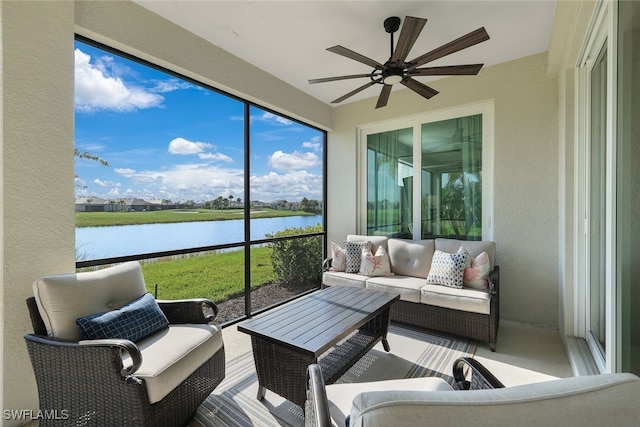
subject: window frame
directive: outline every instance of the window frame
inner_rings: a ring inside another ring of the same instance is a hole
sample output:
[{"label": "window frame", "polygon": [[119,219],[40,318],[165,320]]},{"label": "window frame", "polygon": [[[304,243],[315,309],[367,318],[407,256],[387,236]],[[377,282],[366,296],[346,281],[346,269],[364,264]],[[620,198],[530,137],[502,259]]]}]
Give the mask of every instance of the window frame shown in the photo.
[{"label": "window frame", "polygon": [[[138,261],[149,259],[236,248],[244,249],[245,290],[245,315],[225,323],[224,326],[233,324],[271,308],[269,307],[253,310],[251,302],[251,246],[280,241],[321,236],[323,241],[322,246],[323,250],[322,259],[326,258],[327,222],[327,131],[311,124],[265,106],[229,93],[191,77],[185,75],[100,42],[76,33],[74,40],[94,47],[109,53],[154,69],[168,75],[229,98],[243,104],[244,116],[244,179],[245,201],[243,218],[245,222],[244,238],[241,242],[173,250],[97,259],[76,261],[76,270],[99,267],[129,261]],[[251,220],[250,216],[251,184],[251,109],[257,109],[286,119],[319,132],[322,138],[322,201],[322,231],[291,236],[256,239],[251,239]],[[281,301],[274,305],[279,305],[313,291],[309,289],[289,299]]]},{"label": "window frame", "polygon": [[494,102],[492,100],[483,102],[424,113],[417,115],[361,125],[357,127],[356,178],[356,229],[359,234],[366,234],[367,226],[367,139],[369,135],[400,129],[413,128],[413,160],[414,175],[413,204],[413,239],[421,240],[421,178],[415,174],[422,170],[422,150],[421,143],[414,143],[421,140],[422,125],[434,122],[481,114],[483,130],[482,135],[482,240],[493,240],[494,236],[494,125]]}]

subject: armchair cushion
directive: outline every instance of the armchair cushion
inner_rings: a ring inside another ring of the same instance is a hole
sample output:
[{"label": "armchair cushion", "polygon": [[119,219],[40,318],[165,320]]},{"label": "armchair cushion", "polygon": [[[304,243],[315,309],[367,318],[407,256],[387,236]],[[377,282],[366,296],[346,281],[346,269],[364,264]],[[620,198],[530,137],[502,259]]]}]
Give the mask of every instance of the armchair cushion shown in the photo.
[{"label": "armchair cushion", "polygon": [[134,260],[112,267],[96,271],[49,276],[36,280],[33,285],[33,289],[39,312],[46,327],[48,335],[57,338],[76,341],[81,340],[81,332],[76,323],[76,319],[89,315],[109,311],[121,307],[147,292],[140,264]]},{"label": "armchair cushion", "polygon": [[[160,401],[170,392],[223,347],[222,330],[216,324],[181,324],[171,326],[147,337],[139,341],[137,345],[142,355],[142,363],[140,367],[133,375],[145,381],[147,389],[147,394],[151,404]],[[123,357],[123,367],[131,366],[131,358]]]},{"label": "armchair cushion", "polygon": [[168,320],[151,294],[147,293],[122,307],[106,312],[94,314],[77,319],[76,322],[81,331],[83,339],[97,339],[118,338],[127,339],[135,342],[169,326]]}]

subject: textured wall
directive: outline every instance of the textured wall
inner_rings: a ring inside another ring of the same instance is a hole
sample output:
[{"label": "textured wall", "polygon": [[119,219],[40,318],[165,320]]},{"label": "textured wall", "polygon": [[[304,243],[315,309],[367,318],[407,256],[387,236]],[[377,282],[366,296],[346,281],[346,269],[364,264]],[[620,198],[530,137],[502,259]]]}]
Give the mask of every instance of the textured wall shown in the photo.
[{"label": "textured wall", "polygon": [[[32,331],[24,300],[32,293],[32,282],[43,274],[73,271],[75,256],[74,227],[73,74],[73,2],[2,2],[2,129],[2,265],[2,343],[3,409],[36,409],[38,400],[32,370],[22,335]],[[6,425],[18,424],[18,421],[5,421]]]},{"label": "textured wall", "polygon": [[329,135],[328,158],[329,169],[328,178],[329,240],[342,241],[345,235],[356,231],[356,188],[350,184],[356,180],[356,130],[358,126],[457,107],[478,102],[493,101],[495,108],[494,175],[494,239],[498,246],[497,259],[501,269],[501,314],[503,318],[554,327],[558,326],[558,154],[558,80],[547,76],[546,52],[483,69],[476,77],[459,76],[439,80],[429,83],[441,93],[427,101],[407,89],[392,93],[387,107],[375,110],[376,97],[336,108],[334,112],[334,129]]}]

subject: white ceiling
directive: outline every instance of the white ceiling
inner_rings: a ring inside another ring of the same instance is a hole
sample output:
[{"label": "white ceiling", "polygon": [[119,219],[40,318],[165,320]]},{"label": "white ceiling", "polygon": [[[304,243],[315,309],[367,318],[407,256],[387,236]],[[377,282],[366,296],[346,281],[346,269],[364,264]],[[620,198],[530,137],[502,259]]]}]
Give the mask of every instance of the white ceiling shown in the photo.
[{"label": "white ceiling", "polygon": [[[328,103],[367,82],[365,78],[315,84],[309,84],[308,79],[372,72],[368,66],[325,50],[328,46],[341,45],[382,63],[390,57],[390,37],[383,27],[383,21],[389,16],[412,16],[424,18],[428,21],[407,59],[412,59],[483,26],[490,36],[489,40],[428,64],[430,66],[482,63],[488,66],[546,51],[549,45],[556,4],[556,0],[509,0],[487,1],[478,0],[418,1],[268,1],[167,0],[159,1],[135,0],[137,3],[324,102]],[[380,86],[375,85],[342,103],[378,96]],[[456,76],[455,79],[472,79],[474,76]],[[420,81],[427,83],[434,78],[420,77]]]}]

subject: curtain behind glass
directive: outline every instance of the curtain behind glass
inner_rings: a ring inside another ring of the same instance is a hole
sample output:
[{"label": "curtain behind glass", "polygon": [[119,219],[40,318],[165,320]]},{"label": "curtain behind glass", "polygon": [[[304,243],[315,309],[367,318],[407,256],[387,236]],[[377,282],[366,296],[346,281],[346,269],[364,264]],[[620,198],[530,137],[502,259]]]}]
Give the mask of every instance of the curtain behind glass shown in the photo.
[{"label": "curtain behind glass", "polygon": [[384,132],[367,136],[367,154],[368,158],[367,173],[367,233],[371,235],[380,234],[398,236],[405,235],[407,228],[407,224],[411,223],[411,186],[412,165],[411,158],[399,158],[404,150],[401,149],[400,136],[402,132],[411,132],[411,129]]},{"label": "curtain behind glass", "polygon": [[481,240],[482,182],[481,178],[482,164],[482,115],[476,115],[422,124],[422,238],[449,237],[464,240]]},{"label": "curtain behind glass", "polygon": [[482,201],[482,178],[481,174],[482,166],[482,115],[468,116],[461,119],[464,131],[462,135],[462,161],[464,181],[464,204],[465,232],[468,239],[470,240],[481,237]]}]

